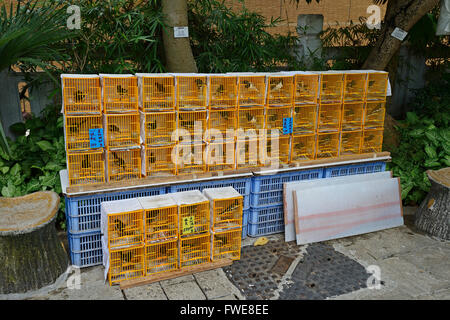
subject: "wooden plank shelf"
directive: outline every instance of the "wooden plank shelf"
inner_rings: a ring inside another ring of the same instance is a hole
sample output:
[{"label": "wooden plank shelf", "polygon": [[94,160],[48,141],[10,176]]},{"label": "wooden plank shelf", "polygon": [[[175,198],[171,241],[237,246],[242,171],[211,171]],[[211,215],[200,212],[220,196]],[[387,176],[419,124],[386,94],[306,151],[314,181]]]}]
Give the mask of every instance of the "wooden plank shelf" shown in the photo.
[{"label": "wooden plank shelf", "polygon": [[149,284],[161,281],[175,278],[196,273],[215,269],[220,268],[231,265],[234,261],[230,259],[225,259],[217,261],[203,264],[197,266],[187,267],[177,270],[151,275],[135,279],[120,281],[120,289],[122,290],[135,287]]}]

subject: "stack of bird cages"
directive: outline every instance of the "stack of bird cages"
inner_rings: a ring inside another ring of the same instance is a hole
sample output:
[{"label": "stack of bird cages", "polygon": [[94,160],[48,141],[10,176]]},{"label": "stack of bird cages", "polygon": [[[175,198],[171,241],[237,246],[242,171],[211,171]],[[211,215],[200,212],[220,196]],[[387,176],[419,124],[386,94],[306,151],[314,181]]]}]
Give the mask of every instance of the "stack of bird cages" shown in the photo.
[{"label": "stack of bird cages", "polygon": [[105,183],[105,170],[103,150],[104,150],[103,129],[101,107],[101,89],[99,76],[95,75],[71,75],[61,74],[63,96],[64,130],[66,152],[67,154],[67,165],[69,177],[69,184],[72,186]]},{"label": "stack of bird cages", "polygon": [[179,267],[182,268],[207,263],[211,261],[210,256],[210,217],[209,200],[198,190],[179,192],[170,194],[178,206],[179,228]]},{"label": "stack of bird cages", "polygon": [[319,104],[318,109],[316,154],[316,158],[337,157],[339,154],[339,144],[341,120],[344,79],[344,73],[337,71],[326,71],[321,74],[319,89]]},{"label": "stack of bird cages", "polygon": [[211,261],[216,261],[222,259],[240,260],[243,219],[243,196],[237,192],[233,187],[224,187],[222,188],[203,189],[203,193],[210,201],[211,240]]},{"label": "stack of bird cages", "polygon": [[123,199],[125,200],[109,201],[101,203],[101,222],[103,257],[103,264],[107,270],[109,283],[111,285],[127,279],[134,279],[144,276],[146,272],[145,265],[145,244],[144,211],[142,207],[137,199]]},{"label": "stack of bird cages", "polygon": [[291,143],[290,162],[296,162],[315,159],[315,143],[317,127],[318,100],[319,92],[320,74],[311,72],[294,72],[293,105],[292,115],[293,123]]},{"label": "stack of bird cages", "polygon": [[364,112],[364,103],[366,95],[367,74],[360,71],[347,71],[344,75],[344,90],[342,106],[340,142],[339,151],[340,156],[346,155],[359,154],[361,150],[361,143]]},{"label": "stack of bird cages", "polygon": [[[290,161],[290,137],[293,131],[293,122],[292,113],[294,102],[294,73],[280,73],[267,74],[267,85],[266,118],[265,123],[266,133],[264,159],[265,164],[267,165],[276,163],[280,165],[287,165]],[[270,138],[274,133],[275,130],[279,136],[275,138]],[[273,145],[278,146],[278,148],[272,148]],[[276,139],[278,143],[274,144]]]},{"label": "stack of bird cages", "polygon": [[142,144],[141,147],[141,172],[142,176],[159,176],[176,175],[176,170],[175,163],[172,159],[172,152],[175,147],[176,141],[173,136],[177,127],[175,77],[171,74],[162,73],[160,74],[151,74],[137,73],[139,92],[140,140]]},{"label": "stack of bird cages", "polygon": [[179,234],[178,207],[176,203],[170,195],[160,195],[140,198],[138,199],[144,211],[145,248],[145,255],[146,275],[150,275],[158,273],[170,271],[178,269],[178,238]]},{"label": "stack of bird cages", "polygon": [[383,134],[384,123],[386,110],[385,106],[388,87],[388,72],[369,70],[367,76],[367,89],[365,103],[362,140],[361,145],[361,153],[379,152],[382,150]]},{"label": "stack of bird cages", "polygon": [[141,177],[140,142],[140,130],[138,88],[137,76],[129,75],[100,74],[102,89],[103,125],[105,132],[105,142],[106,148],[105,153],[107,181],[118,181],[132,179],[137,179]]}]

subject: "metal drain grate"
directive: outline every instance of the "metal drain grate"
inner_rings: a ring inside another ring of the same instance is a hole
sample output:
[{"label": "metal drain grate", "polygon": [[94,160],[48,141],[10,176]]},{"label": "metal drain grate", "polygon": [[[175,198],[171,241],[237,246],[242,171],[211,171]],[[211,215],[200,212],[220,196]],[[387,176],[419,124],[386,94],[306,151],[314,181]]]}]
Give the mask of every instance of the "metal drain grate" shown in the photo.
[{"label": "metal drain grate", "polygon": [[276,265],[280,257],[295,259],[300,253],[299,247],[293,243],[286,243],[283,241],[269,241],[265,246],[247,246],[242,248],[240,261],[236,261],[230,266],[223,268],[229,279],[238,287],[246,298],[252,300],[264,300],[269,299],[273,296],[273,292],[277,289],[283,275],[284,274],[271,271],[275,266],[275,271],[277,270]]},{"label": "metal drain grate", "polygon": [[[354,291],[364,287],[369,276],[364,267],[357,262],[334,250],[331,246],[321,243],[308,245],[305,254],[296,267],[287,283],[283,285],[279,296],[279,300],[321,299]],[[271,241],[264,246],[249,246],[242,248],[241,260],[235,262],[230,266],[224,268],[226,275],[241,291],[248,300],[264,300],[272,298],[279,286],[281,279],[293,260],[300,255],[300,247],[293,242],[287,243],[281,240],[279,241]]]}]

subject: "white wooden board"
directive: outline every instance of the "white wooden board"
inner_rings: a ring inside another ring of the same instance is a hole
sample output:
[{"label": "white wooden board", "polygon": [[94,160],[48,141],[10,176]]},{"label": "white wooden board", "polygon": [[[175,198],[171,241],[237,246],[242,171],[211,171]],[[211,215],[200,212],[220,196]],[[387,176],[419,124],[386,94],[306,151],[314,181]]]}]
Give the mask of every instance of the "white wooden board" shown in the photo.
[{"label": "white wooden board", "polygon": [[294,241],[296,238],[296,234],[295,230],[292,191],[295,187],[298,190],[303,190],[311,188],[334,184],[338,184],[355,182],[380,179],[388,179],[392,177],[392,173],[389,171],[375,173],[354,175],[337,177],[322,179],[307,180],[284,183],[283,188],[284,211],[285,229],[285,242]]},{"label": "white wooden board", "polygon": [[293,190],[296,231],[297,245],[329,240],[376,231],[403,225],[403,219],[401,203],[399,178],[384,179],[324,186],[303,190]]}]

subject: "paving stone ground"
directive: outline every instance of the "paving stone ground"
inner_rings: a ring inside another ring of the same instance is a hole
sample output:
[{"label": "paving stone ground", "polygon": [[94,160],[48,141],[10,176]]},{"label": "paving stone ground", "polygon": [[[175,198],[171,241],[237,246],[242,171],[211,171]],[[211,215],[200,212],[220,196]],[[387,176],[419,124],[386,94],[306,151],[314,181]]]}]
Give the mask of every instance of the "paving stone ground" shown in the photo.
[{"label": "paving stone ground", "polygon": [[[417,232],[412,225],[413,216],[405,214],[405,226],[362,235],[329,241],[313,245],[324,248],[335,258],[347,262],[349,268],[358,273],[358,283],[345,281],[347,276],[333,270],[332,264],[308,264],[306,259],[308,252],[308,246],[296,246],[294,242],[289,244],[289,250],[292,262],[284,273],[274,277],[274,282],[267,288],[268,294],[261,298],[268,299],[374,299],[385,300],[434,299],[445,300],[450,299],[450,242],[438,240]],[[259,298],[249,294],[253,290],[245,290],[226,274],[227,268],[207,271],[191,275],[133,288],[122,290],[117,285],[110,287],[103,279],[103,266],[96,266],[81,270],[79,288],[69,289],[65,282],[58,288],[48,293],[24,296],[25,299],[66,300],[86,299],[91,300],[215,300],[242,300]],[[366,272],[369,265],[380,270],[381,285],[379,289],[370,289],[364,281],[366,275],[368,280],[371,274]],[[274,266],[276,259],[268,259],[272,265],[253,266],[255,277],[262,276],[257,273]],[[311,286],[311,282],[321,286],[315,290],[302,290],[310,294],[297,294],[302,286]],[[283,241],[284,234],[268,236],[270,242]],[[240,262],[251,268],[252,263],[244,254]],[[244,246],[252,245],[255,239],[249,237],[242,242]],[[328,281],[330,273],[335,275],[333,282]],[[311,272],[315,272],[316,276],[311,277]],[[265,247],[259,247],[262,253]],[[327,277],[321,279],[325,273]],[[304,275],[308,272],[309,278]],[[310,249],[310,253],[316,252]]]}]

